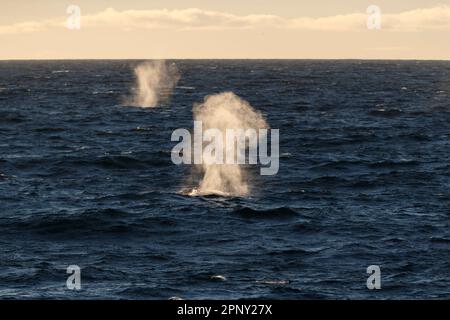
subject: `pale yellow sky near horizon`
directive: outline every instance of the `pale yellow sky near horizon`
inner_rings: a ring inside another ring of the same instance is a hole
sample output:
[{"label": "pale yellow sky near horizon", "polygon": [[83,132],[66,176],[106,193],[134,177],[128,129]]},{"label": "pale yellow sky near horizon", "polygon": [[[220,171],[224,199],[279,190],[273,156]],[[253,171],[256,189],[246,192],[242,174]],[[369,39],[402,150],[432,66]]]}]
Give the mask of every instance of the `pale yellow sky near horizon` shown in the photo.
[{"label": "pale yellow sky near horizon", "polygon": [[[172,0],[130,0],[126,1],[110,0],[40,0],[30,1],[20,0],[10,1],[0,0],[0,59],[89,59],[214,58],[237,58],[262,59],[267,58],[310,59],[435,59],[450,60],[450,0],[441,1],[429,0],[378,0],[372,1],[350,0],[317,0],[313,1],[289,0],[213,0],[194,0],[190,1]],[[70,30],[65,26],[69,15],[66,11],[70,4],[79,6],[81,10],[81,30]],[[369,15],[366,11],[371,4],[381,8],[381,30],[369,30],[366,25]]]}]

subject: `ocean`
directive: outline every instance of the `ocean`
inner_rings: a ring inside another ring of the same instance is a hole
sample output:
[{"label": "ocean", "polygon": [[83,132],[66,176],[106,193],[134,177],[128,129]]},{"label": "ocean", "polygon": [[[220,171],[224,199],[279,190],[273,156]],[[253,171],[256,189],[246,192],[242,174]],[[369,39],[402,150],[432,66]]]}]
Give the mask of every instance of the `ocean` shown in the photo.
[{"label": "ocean", "polygon": [[[173,297],[191,299],[450,299],[450,61],[266,60],[174,60],[180,76],[170,99],[154,108],[131,107],[122,103],[135,82],[133,70],[142,61],[0,61],[0,299],[168,299]],[[192,165],[174,165],[171,160],[171,133],[178,128],[192,128],[193,106],[210,94],[232,91],[262,113],[271,128],[280,129],[279,172],[272,176],[260,176],[256,167],[248,167],[249,194],[244,196],[189,195],[182,191],[197,186]],[[68,265],[81,267],[81,290],[70,290],[66,285]],[[381,267],[381,290],[369,290],[367,268],[373,265]]]}]

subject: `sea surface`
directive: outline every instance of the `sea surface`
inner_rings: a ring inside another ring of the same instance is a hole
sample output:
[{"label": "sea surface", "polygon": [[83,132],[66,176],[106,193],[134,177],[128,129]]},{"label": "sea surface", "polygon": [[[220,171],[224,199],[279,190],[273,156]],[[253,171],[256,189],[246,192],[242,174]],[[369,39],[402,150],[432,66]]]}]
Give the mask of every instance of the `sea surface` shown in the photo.
[{"label": "sea surface", "polygon": [[[168,299],[172,297],[187,299],[237,299],[244,298],[297,299],[450,299],[450,62],[415,61],[223,60],[173,60],[182,75],[170,100],[155,108],[136,108],[122,104],[134,83],[133,68],[141,61],[0,61],[0,299]],[[280,170],[276,176],[260,176],[256,168],[249,168],[250,195],[246,197],[188,196],[181,190],[197,186],[190,166],[173,164],[171,160],[171,133],[178,128],[192,128],[192,106],[208,95],[231,90],[261,111],[272,128],[280,128]],[[81,291],[66,288],[67,269],[71,264],[81,267]],[[381,267],[381,290],[369,290],[366,285],[370,264]]]}]

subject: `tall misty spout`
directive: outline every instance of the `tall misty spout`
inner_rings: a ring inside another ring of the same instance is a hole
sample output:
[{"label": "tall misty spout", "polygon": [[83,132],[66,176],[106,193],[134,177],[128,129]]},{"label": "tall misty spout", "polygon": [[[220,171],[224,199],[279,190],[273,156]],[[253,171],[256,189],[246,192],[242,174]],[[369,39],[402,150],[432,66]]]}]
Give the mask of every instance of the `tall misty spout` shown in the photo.
[{"label": "tall misty spout", "polygon": [[179,73],[175,65],[161,60],[140,63],[134,70],[136,81],[131,97],[126,97],[125,104],[128,105],[145,108],[151,108],[155,107],[169,99],[175,86],[180,78]]},{"label": "tall misty spout", "polygon": [[[227,130],[234,130],[261,129],[269,127],[261,113],[253,109],[251,105],[230,91],[218,94],[212,95],[206,97],[203,102],[194,106],[194,120],[203,124],[203,130],[214,129],[220,131],[225,140]],[[239,164],[215,164],[205,159],[206,155],[202,153],[203,160],[201,166],[202,177],[198,189],[193,191],[198,194],[213,194],[224,195],[243,196],[249,193],[249,186],[246,177],[246,173],[243,165]],[[226,144],[224,140],[221,144],[223,149],[218,151],[227,158],[234,157],[241,153],[245,153],[245,144]]]}]

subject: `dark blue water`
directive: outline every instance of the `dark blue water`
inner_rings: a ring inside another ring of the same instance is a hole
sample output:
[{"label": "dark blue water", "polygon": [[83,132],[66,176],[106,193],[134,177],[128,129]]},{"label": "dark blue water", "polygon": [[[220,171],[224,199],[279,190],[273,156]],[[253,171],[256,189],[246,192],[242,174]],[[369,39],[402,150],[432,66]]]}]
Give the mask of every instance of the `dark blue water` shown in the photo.
[{"label": "dark blue water", "polygon": [[[156,109],[124,107],[121,102],[132,86],[134,61],[57,61],[51,62],[0,62],[0,298],[60,298],[167,299],[173,296],[185,298],[273,298],[277,299],[342,298],[450,298],[450,62],[302,61],[175,61],[182,76],[170,102]],[[280,172],[274,176],[250,175],[252,194],[247,198],[190,197],[182,195],[179,190],[195,186],[190,167],[172,165],[170,135],[175,128],[192,128],[192,105],[207,95],[228,90],[235,92],[263,113],[272,128],[280,128]],[[81,268],[82,291],[71,291],[66,288],[66,267],[77,264]],[[368,265],[380,265],[382,290],[370,291],[366,286]],[[226,281],[211,279],[215,275],[226,276]]]}]

